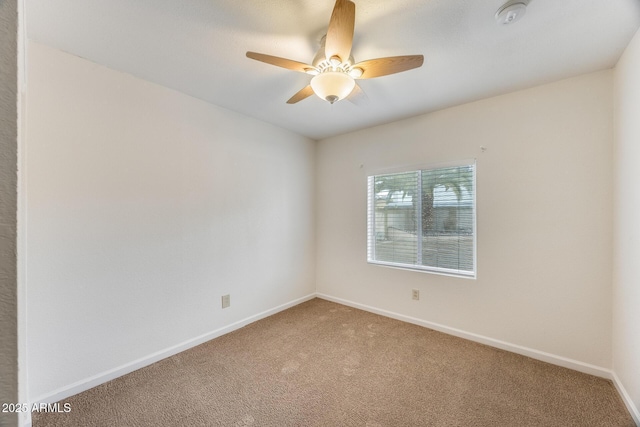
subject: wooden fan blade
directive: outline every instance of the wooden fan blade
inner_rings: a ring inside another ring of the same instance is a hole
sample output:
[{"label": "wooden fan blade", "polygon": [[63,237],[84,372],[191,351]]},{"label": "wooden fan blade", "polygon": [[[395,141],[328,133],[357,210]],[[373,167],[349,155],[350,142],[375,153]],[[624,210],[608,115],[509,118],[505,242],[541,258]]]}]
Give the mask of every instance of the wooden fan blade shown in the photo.
[{"label": "wooden fan blade", "polygon": [[314,94],[312,87],[309,85],[302,89],[290,98],[287,102],[289,104],[294,104]]},{"label": "wooden fan blade", "polygon": [[332,13],[326,37],[325,46],[325,56],[328,61],[334,56],[339,57],[342,63],[349,59],[352,46],[355,21],[355,4],[348,0],[337,0]]},{"label": "wooden fan blade", "polygon": [[311,69],[315,68],[311,65],[279,57],[248,51],[245,55],[249,58],[287,69],[301,72],[305,72]]},{"label": "wooden fan blade", "polygon": [[352,66],[354,68],[358,68],[362,69],[363,73],[358,79],[365,79],[378,77],[397,73],[420,67],[423,65],[424,59],[423,55],[409,55],[407,56],[401,56],[381,58],[363,61]]},{"label": "wooden fan blade", "polygon": [[359,106],[363,106],[369,103],[369,99],[365,92],[356,84],[354,88],[350,94],[346,99],[347,100],[355,105]]}]

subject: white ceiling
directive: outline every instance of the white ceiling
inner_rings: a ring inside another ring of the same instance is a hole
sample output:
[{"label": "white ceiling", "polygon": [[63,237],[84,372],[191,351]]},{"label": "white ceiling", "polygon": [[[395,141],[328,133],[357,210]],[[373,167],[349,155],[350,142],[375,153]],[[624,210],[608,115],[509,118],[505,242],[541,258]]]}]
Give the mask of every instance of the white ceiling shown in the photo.
[{"label": "white ceiling", "polygon": [[356,61],[388,56],[423,54],[426,61],[421,68],[394,75],[359,81],[368,98],[367,104],[357,106],[345,100],[332,105],[314,96],[291,106],[285,101],[309,82],[310,76],[248,59],[244,53],[249,50],[310,63],[328,23],[335,0],[26,0],[26,31],[29,38],[104,65],[315,139],[319,139],[575,75],[613,67],[640,24],[640,0],[531,0],[524,19],[510,26],[497,26],[493,15],[506,0],[356,0],[356,18],[353,54]]}]

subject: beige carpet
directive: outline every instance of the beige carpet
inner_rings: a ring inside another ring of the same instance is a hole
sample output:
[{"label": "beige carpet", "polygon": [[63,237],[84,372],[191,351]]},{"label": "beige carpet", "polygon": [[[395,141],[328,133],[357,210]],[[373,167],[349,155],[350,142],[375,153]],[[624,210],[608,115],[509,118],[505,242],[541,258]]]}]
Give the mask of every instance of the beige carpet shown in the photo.
[{"label": "beige carpet", "polygon": [[71,404],[72,412],[64,414],[34,414],[33,426],[288,426],[565,426],[635,426],[611,382],[433,331],[319,299],[315,299],[65,400]]}]

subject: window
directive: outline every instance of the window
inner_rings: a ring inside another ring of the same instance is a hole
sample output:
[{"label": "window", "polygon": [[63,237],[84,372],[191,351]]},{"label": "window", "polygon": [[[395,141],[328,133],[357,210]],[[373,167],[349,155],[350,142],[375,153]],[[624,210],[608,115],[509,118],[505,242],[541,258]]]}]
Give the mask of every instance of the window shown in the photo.
[{"label": "window", "polygon": [[475,277],[475,163],[470,162],[459,166],[433,168],[370,176],[368,178],[368,262],[396,267],[414,269],[453,275]]}]

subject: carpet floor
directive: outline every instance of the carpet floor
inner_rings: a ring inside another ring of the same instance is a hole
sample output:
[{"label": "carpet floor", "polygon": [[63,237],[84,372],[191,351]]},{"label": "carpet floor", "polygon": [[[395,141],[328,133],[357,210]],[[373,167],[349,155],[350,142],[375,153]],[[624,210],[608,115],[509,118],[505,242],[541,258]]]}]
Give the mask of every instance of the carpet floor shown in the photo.
[{"label": "carpet floor", "polygon": [[34,413],[32,426],[275,426],[361,426],[365,427],[398,426],[548,426],[577,427],[636,426],[610,381],[556,366],[413,325],[319,299],[314,299],[67,399],[72,411],[68,413]]}]

